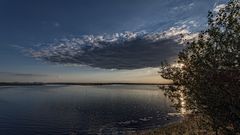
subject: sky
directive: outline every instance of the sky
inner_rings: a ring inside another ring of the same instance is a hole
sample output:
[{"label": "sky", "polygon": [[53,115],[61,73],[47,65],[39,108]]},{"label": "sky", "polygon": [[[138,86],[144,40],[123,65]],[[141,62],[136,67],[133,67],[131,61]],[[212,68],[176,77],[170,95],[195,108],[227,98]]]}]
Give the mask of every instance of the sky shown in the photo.
[{"label": "sky", "polygon": [[174,62],[179,51],[184,48],[184,39],[189,40],[193,39],[199,32],[207,27],[207,14],[209,10],[215,10],[227,2],[227,0],[40,0],[0,0],[0,82],[10,82],[14,81],[23,82],[128,82],[151,83],[165,83],[170,81],[162,79],[158,73],[160,64],[163,61]]}]

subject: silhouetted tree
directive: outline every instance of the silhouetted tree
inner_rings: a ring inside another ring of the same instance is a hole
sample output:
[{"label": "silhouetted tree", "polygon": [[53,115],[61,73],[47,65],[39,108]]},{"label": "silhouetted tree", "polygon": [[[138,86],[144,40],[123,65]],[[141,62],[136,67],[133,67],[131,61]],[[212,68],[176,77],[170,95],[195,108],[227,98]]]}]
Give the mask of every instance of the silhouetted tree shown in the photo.
[{"label": "silhouetted tree", "polygon": [[[166,87],[162,87],[165,91],[167,96],[174,102],[176,107],[179,108],[184,107],[194,113],[202,114],[206,120],[210,123],[217,134],[219,129],[225,133],[223,134],[233,134],[240,133],[240,0],[230,0],[228,4],[217,12],[209,12],[208,17],[208,28],[199,34],[198,38],[190,43],[188,43],[185,49],[179,53],[177,63],[173,65],[165,63],[162,64],[160,72],[162,77],[166,79],[172,80],[175,85],[171,85]],[[186,102],[184,105],[182,101]]]}]

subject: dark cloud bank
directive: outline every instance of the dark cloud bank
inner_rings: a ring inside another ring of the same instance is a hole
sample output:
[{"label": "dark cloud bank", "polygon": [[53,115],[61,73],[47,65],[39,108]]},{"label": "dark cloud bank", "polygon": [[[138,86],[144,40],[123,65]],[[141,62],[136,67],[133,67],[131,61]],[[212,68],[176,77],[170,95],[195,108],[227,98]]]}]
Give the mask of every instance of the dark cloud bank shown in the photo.
[{"label": "dark cloud bank", "polygon": [[171,58],[176,57],[177,53],[184,47],[181,44],[180,36],[184,35],[190,37],[188,31],[181,28],[174,28],[162,33],[153,33],[149,34],[143,32],[131,33],[133,32],[117,33],[112,35],[94,36],[90,35],[68,39],[64,39],[50,43],[44,44],[34,49],[27,49],[27,52],[31,54],[32,57],[43,60],[49,62],[61,64],[73,64],[84,65],[106,69],[136,69],[150,67],[158,67],[162,61],[167,60]]}]

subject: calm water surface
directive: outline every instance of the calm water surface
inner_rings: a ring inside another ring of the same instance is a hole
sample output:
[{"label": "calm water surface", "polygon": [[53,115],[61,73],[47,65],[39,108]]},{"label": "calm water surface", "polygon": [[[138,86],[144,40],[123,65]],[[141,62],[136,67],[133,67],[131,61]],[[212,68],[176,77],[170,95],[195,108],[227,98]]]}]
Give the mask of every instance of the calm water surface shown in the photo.
[{"label": "calm water surface", "polygon": [[62,135],[69,135],[102,134],[124,134],[141,130],[154,128],[179,120],[179,117],[169,115],[167,114],[176,112],[170,105],[170,102],[163,96],[163,91],[159,90],[157,86],[139,86],[135,85],[131,86],[127,85],[111,85],[107,86],[30,86],[0,87],[0,135]]}]

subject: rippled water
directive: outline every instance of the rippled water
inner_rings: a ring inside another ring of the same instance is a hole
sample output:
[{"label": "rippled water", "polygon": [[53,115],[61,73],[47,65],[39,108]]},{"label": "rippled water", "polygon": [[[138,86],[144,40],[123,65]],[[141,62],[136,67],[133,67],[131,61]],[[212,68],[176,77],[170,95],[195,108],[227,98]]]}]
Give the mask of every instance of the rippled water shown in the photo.
[{"label": "rippled water", "polygon": [[78,134],[82,135],[87,134],[123,134],[139,130],[155,128],[180,119],[176,116],[171,116],[167,113],[175,113],[174,109],[170,107],[170,102],[163,96],[163,91],[159,90],[157,86],[140,86],[118,85],[110,85],[108,86],[52,86],[0,87],[0,135],[34,135],[39,134],[62,135],[60,134],[73,135]]}]

